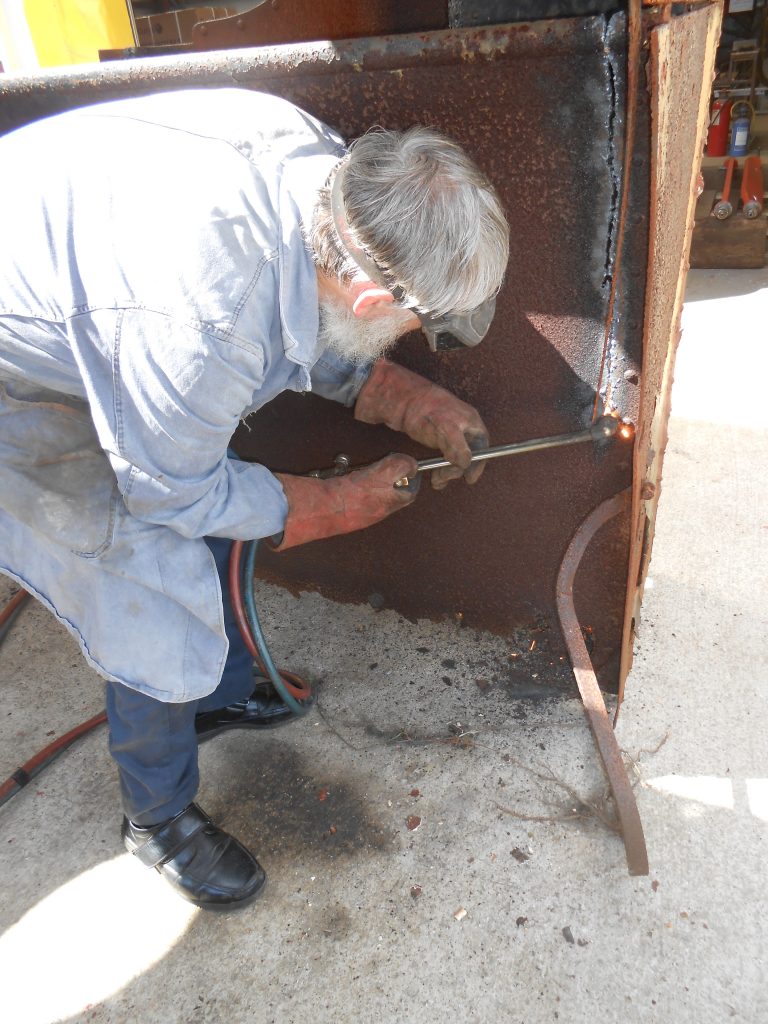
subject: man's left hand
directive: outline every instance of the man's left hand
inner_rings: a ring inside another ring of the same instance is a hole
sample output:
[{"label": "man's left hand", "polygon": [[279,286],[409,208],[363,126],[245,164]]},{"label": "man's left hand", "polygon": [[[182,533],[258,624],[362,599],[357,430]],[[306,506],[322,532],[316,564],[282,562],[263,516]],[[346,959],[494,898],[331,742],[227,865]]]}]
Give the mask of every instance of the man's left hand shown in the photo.
[{"label": "man's left hand", "polygon": [[427,447],[440,450],[453,465],[431,472],[432,488],[441,489],[451,480],[464,476],[467,483],[474,484],[483,472],[485,463],[471,463],[472,451],[487,447],[489,442],[488,432],[477,410],[437,385],[414,373],[385,359],[379,359],[356,400],[355,419],[372,424],[384,424],[407,435]]}]

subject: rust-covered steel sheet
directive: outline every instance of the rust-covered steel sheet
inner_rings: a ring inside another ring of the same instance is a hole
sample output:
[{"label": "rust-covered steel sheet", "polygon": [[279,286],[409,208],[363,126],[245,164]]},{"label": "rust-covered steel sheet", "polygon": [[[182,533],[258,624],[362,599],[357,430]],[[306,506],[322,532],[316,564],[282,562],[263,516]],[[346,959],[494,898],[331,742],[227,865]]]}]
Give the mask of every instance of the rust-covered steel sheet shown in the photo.
[{"label": "rust-covered steel sheet", "polygon": [[[375,123],[396,129],[423,122],[445,130],[464,145],[496,184],[507,208],[512,231],[511,261],[492,331],[478,350],[432,356],[416,335],[401,343],[395,357],[480,407],[496,444],[581,429],[590,423],[599,380],[612,403],[642,430],[643,331],[650,195],[648,90],[641,67],[620,287],[603,360],[603,343],[614,264],[624,160],[626,50],[624,18],[581,18],[133,61],[0,83],[0,132],[48,114],[113,97],[193,86],[237,85],[274,92],[298,103],[353,138]],[[565,648],[557,624],[555,597],[558,569],[572,535],[593,508],[633,484],[633,451],[617,442],[602,449],[584,446],[534,453],[491,464],[477,487],[454,486],[437,495],[425,487],[413,507],[362,533],[316,543],[279,556],[263,552],[261,571],[295,589],[314,588],[341,600],[364,601],[371,596],[410,617],[455,617],[457,621],[506,633],[529,630],[549,652],[539,674],[554,677]],[[389,430],[354,423],[351,412],[311,396],[284,395],[252,419],[236,440],[240,453],[277,469],[301,472],[330,465],[340,451],[362,464],[398,448],[423,457],[429,454]],[[617,689],[628,589],[630,516],[623,513],[600,530],[579,570],[574,586],[576,613],[588,636],[591,658],[603,688]]]},{"label": "rust-covered steel sheet", "polygon": [[[308,78],[300,96],[293,79],[291,95],[354,136],[372,121],[392,127],[429,122],[458,137],[499,187],[513,228],[510,267],[491,334],[478,350],[430,357],[417,335],[402,343],[396,358],[480,407],[496,443],[580,429],[589,423],[597,385],[614,250],[622,156],[623,33],[621,23],[591,20],[424,36],[418,63],[405,60],[411,41],[389,40],[389,68],[339,71],[331,86]],[[490,466],[476,488],[457,487],[435,495],[425,487],[415,507],[364,533],[321,543],[281,556],[264,553],[262,570],[297,587],[318,587],[330,596],[362,602],[371,595],[409,616],[456,617],[464,623],[506,632],[522,628],[546,633],[553,662],[564,652],[556,622],[554,593],[558,567],[571,535],[591,508],[631,483],[631,449],[618,443],[603,450],[584,448],[533,454]],[[331,414],[322,400],[286,395],[259,414],[239,438],[240,452],[286,470],[304,471],[329,464],[337,452],[348,454],[354,466],[396,449],[426,454],[387,430],[355,423],[345,409]],[[578,577],[577,604],[603,684],[616,688],[626,580],[628,519],[624,515],[607,526]],[[627,250],[626,270],[637,282],[608,355],[607,377],[622,413],[636,419],[646,233],[640,228]],[[637,191],[647,200],[643,161],[637,161]],[[646,210],[644,200],[632,214],[641,226]]]}]

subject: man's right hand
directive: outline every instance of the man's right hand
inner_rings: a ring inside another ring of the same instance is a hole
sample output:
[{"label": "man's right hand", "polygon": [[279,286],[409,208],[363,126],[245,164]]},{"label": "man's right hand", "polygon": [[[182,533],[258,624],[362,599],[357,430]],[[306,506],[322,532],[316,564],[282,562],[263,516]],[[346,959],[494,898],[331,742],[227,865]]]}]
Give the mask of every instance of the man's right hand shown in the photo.
[{"label": "man's right hand", "polygon": [[[407,455],[393,454],[363,469],[355,470],[344,476],[324,479],[276,473],[288,500],[288,512],[282,538],[274,547],[280,551],[315,540],[346,533],[368,527],[412,503],[416,497],[419,479],[416,460]],[[395,482],[406,476],[415,481],[415,486],[407,488],[395,488]]]},{"label": "man's right hand", "polygon": [[384,423],[391,429],[400,431],[427,447],[440,450],[451,465],[431,472],[432,488],[441,489],[450,481],[462,477],[471,485],[478,480],[485,467],[485,462],[472,463],[472,451],[488,447],[489,441],[488,432],[477,410],[443,388],[403,367],[382,358],[375,363],[355,402],[355,419],[372,424]]}]

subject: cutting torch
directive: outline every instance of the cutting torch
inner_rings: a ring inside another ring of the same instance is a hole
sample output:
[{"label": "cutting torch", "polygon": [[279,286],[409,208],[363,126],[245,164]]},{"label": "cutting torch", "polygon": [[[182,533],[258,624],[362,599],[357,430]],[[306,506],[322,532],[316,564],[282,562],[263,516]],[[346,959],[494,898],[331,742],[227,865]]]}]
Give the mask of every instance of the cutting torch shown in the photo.
[{"label": "cutting torch", "polygon": [[[478,462],[552,448],[592,442],[606,441],[617,436],[630,440],[635,432],[631,423],[621,420],[617,415],[607,414],[600,417],[587,428],[574,432],[510,443],[472,451],[471,462]],[[350,461],[346,455],[337,455],[334,466],[328,469],[313,471],[310,476],[321,478],[345,475],[350,469]],[[450,461],[444,458],[431,458],[417,462],[417,472],[421,473],[452,465]],[[398,488],[408,487],[411,482],[411,477],[403,477],[393,485]]]}]

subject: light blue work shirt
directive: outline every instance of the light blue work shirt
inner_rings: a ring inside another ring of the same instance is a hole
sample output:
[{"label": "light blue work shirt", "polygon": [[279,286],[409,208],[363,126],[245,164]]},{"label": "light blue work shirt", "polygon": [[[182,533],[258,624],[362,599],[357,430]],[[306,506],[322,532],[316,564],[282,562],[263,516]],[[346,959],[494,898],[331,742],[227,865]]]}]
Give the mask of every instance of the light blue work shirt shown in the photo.
[{"label": "light blue work shirt", "polygon": [[166,701],[187,701],[209,694],[218,684],[227,652],[218,575],[203,536],[256,539],[281,532],[288,507],[280,482],[263,466],[228,460],[226,450],[239,421],[285,390],[310,391],[351,406],[369,371],[318,350],[318,299],[315,269],[302,232],[310,222],[317,191],[346,150],[338,134],[286,101],[247,90],[207,89],[174,92],[92,106],[35,123],[0,139],[0,568],[38,596],[78,638],[86,658],[102,675]]}]

